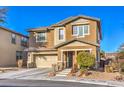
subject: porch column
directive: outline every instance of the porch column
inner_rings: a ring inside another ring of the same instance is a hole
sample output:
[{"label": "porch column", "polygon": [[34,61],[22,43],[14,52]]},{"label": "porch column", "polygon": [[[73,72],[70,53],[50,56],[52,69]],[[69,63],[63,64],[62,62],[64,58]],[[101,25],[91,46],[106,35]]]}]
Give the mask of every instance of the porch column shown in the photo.
[{"label": "porch column", "polygon": [[33,63],[33,53],[29,52],[28,53],[28,57],[27,64],[27,68],[30,68],[31,66],[32,61]]},{"label": "porch column", "polygon": [[74,58],[73,67],[75,63],[76,65],[77,63],[77,58],[76,60],[77,56],[77,51],[74,51]]},{"label": "porch column", "polygon": [[66,68],[66,55],[65,57],[66,53],[67,52],[63,52],[63,56],[64,68]]},{"label": "porch column", "polygon": [[63,62],[63,51],[61,51],[61,62]]}]

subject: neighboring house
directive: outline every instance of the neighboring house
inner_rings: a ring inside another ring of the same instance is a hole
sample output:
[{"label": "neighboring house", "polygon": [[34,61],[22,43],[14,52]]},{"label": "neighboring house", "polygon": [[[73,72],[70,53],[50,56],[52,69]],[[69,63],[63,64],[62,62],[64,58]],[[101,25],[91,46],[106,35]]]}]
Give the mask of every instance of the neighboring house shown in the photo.
[{"label": "neighboring house", "polygon": [[28,30],[29,34],[29,42],[28,63],[28,67],[34,66],[43,68],[46,67],[51,67],[52,65],[53,64],[62,63],[68,68],[72,67],[75,64],[77,64],[77,62],[76,58],[79,52],[84,51],[92,53],[95,56],[96,60],[96,66],[100,60],[100,41],[102,37],[101,34],[101,30],[100,19],[87,16],[79,15],[80,16],[76,16],[70,17],[59,22],[50,26],[46,27],[42,27],[31,29]]},{"label": "neighboring house", "polygon": [[22,59],[23,55],[23,51],[27,46],[28,37],[26,36],[11,30],[0,26],[0,42],[1,40],[0,45],[0,67],[11,66],[17,66],[17,62],[15,62],[19,59]]},{"label": "neighboring house", "polygon": [[[119,58],[118,57],[119,53],[118,52],[115,52],[111,53],[105,53],[105,54],[106,59],[112,59],[116,61],[114,62],[118,61],[117,62],[124,62],[124,59],[123,58]],[[118,58],[118,60],[116,59]]]},{"label": "neighboring house", "polygon": [[106,59],[113,58],[115,59],[117,57],[118,53],[116,52],[112,53],[105,53],[105,55]]}]

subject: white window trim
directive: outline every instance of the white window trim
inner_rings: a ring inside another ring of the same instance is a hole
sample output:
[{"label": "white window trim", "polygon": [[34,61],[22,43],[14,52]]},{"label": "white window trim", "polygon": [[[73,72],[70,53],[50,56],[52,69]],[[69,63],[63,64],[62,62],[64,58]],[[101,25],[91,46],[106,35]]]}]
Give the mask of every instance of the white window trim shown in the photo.
[{"label": "white window trim", "polygon": [[[77,38],[84,37],[84,30],[83,30],[83,35],[82,36],[79,36],[79,30],[78,31],[77,34],[72,34],[72,36],[76,36]],[[84,26],[83,29],[84,29]],[[79,29],[79,28],[78,29]]]},{"label": "white window trim", "polygon": [[38,41],[37,38],[38,33],[36,33],[36,42],[47,42],[47,35],[46,32],[42,32],[40,33],[45,33],[45,37],[46,39],[41,41]]},{"label": "white window trim", "polygon": [[[84,33],[84,35],[88,35],[90,34],[90,26],[88,24],[88,33],[86,34]],[[84,27],[82,28],[84,29]],[[82,31],[84,32],[84,30]]]},{"label": "white window trim", "polygon": [[[88,33],[86,34],[84,33],[84,26],[83,26],[83,35],[82,36],[79,36],[79,29],[78,31],[77,34],[72,34],[72,36],[76,36],[77,38],[80,38],[80,37],[85,37],[85,35],[89,35],[90,34],[90,26],[88,25]],[[84,24],[85,25],[85,24]],[[73,30],[73,29],[72,30]]]},{"label": "white window trim", "polygon": [[27,41],[27,38],[22,36],[21,39],[23,41]]},{"label": "white window trim", "polygon": [[[59,39],[59,38],[58,36],[59,41],[61,41],[65,40],[65,30],[63,29],[62,28],[63,32],[63,39]],[[58,33],[59,37],[60,35],[59,36],[60,32],[58,32]],[[60,31],[60,29],[58,30]]]},{"label": "white window trim", "polygon": [[12,33],[11,36],[13,39],[13,34],[15,39],[16,39],[16,34]]},{"label": "white window trim", "polygon": [[63,39],[59,39],[59,30],[58,33],[58,40],[61,41],[65,41],[65,30],[63,28],[63,34],[64,32],[63,37]]},{"label": "white window trim", "polygon": [[[79,32],[78,30],[77,34],[72,34],[72,36],[78,36]],[[74,32],[73,27],[75,26],[72,26],[72,29]]]},{"label": "white window trim", "polygon": [[15,33],[12,33],[11,36],[11,41],[12,43],[13,36],[14,34],[15,44],[16,44],[17,37]]}]

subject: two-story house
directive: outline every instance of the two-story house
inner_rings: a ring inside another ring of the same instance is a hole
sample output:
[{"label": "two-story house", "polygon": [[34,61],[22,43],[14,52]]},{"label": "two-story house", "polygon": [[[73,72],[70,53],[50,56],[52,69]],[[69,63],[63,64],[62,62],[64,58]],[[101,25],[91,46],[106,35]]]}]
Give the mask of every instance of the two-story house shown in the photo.
[{"label": "two-story house", "polygon": [[28,30],[29,34],[29,39],[28,66],[34,66],[43,68],[44,67],[50,67],[53,65],[51,64],[63,63],[68,68],[72,67],[75,64],[77,64],[77,62],[76,58],[79,52],[84,51],[92,53],[95,56],[97,65],[100,60],[100,43],[101,37],[102,39],[101,32],[100,19],[82,15],[78,15],[80,16],[73,16],[63,20],[57,23],[47,27],[42,27],[30,29]]},{"label": "two-story house", "polygon": [[17,66],[17,61],[18,59],[22,59],[23,55],[23,51],[26,47],[27,48],[28,41],[28,37],[19,33],[16,32],[7,28],[3,27],[0,26],[0,42],[1,40],[0,45],[0,67]]}]

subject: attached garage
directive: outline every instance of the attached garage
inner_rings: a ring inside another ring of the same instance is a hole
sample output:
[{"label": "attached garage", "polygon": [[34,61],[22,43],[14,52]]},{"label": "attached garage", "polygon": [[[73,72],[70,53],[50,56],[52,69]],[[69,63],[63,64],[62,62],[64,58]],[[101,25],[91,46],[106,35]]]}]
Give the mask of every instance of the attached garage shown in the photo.
[{"label": "attached garage", "polygon": [[57,55],[55,54],[42,54],[38,55],[35,55],[35,59],[36,67],[39,68],[49,68],[53,65],[51,64],[56,64],[57,62]]}]

